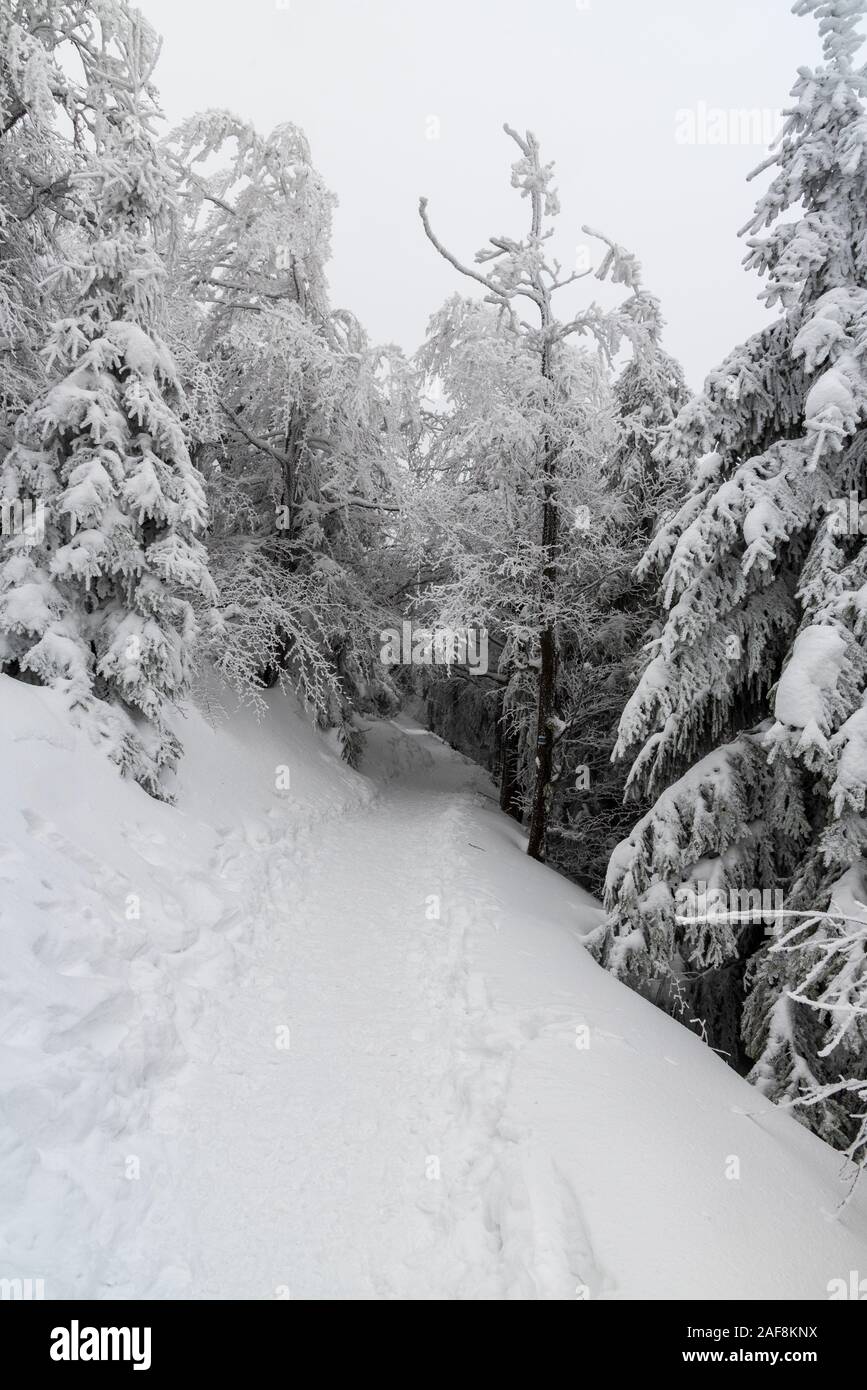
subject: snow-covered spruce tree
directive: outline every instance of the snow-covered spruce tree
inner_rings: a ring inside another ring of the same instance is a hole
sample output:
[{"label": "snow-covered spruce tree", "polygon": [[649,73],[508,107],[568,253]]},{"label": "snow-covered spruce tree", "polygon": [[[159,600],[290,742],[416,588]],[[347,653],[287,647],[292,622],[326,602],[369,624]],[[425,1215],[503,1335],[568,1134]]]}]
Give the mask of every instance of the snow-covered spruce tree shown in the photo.
[{"label": "snow-covered spruce tree", "polygon": [[[199,360],[207,365],[215,425],[206,451],[214,521],[210,552],[221,596],[222,627],[218,665],[227,677],[250,695],[279,678],[292,684],[319,721],[337,727],[347,755],[353,754],[353,711],[372,701],[395,701],[388,669],[379,662],[379,631],[392,620],[384,607],[397,554],[388,542],[397,508],[398,462],[411,381],[398,350],[372,348],[352,314],[330,309],[324,267],[329,255],[333,199],[312,163],[306,138],[293,124],[280,125],[266,138],[225,112],[208,112],[189,121],[173,136],[172,148],[188,213],[189,237],[176,272],[196,305]],[[217,173],[199,173],[204,159],[233,150],[231,161]]]},{"label": "snow-covered spruce tree", "polygon": [[[506,376],[494,397],[506,413],[501,424],[491,418],[490,403],[469,385],[455,425],[465,438],[456,444],[457,463],[450,462],[452,424],[443,436],[436,475],[456,469],[460,485],[469,477],[482,507],[471,528],[452,527],[454,542],[448,559],[453,575],[437,593],[442,625],[501,628],[506,638],[499,669],[507,684],[502,718],[514,727],[513,708],[525,706],[528,690],[535,710],[531,757],[533,787],[529,809],[529,855],[543,859],[558,760],[557,743],[565,725],[558,697],[561,636],[567,602],[565,588],[572,558],[563,539],[579,508],[589,507],[582,489],[591,488],[593,449],[586,447],[590,432],[604,436],[597,394],[603,389],[603,369],[624,337],[643,341],[648,303],[640,288],[637,261],[605,238],[607,249],[597,275],[627,286],[632,293],[621,306],[606,312],[593,302],[571,318],[557,319],[554,303],[583,273],[564,274],[547,249],[559,208],[551,164],[543,164],[536,137],[504,127],[521,152],[512,169],[512,183],[530,203],[530,225],[523,238],[495,237],[476,256],[477,269],[463,265],[434,235],[423,198],[419,209],[426,233],[437,251],[464,276],[483,285],[493,327],[483,332],[459,310],[434,321],[426,369],[432,375],[457,377],[467,350],[465,327],[471,328],[470,352],[493,354]],[[595,352],[579,354],[569,340],[585,336]],[[513,778],[520,750],[508,760],[504,780]],[[520,316],[529,300],[531,323]],[[480,417],[474,433],[473,411]]]},{"label": "snow-covered spruce tree", "polygon": [[[818,17],[825,58],[817,70],[801,69],[780,143],[769,162],[777,170],[748,227],[749,265],[769,277],[764,297],[780,311],[773,325],[733,352],[681,414],[671,433],[668,457],[695,460],[693,488],[679,512],[655,537],[642,566],[664,570],[665,626],[621,722],[618,754],[639,750],[630,775],[630,789],[658,797],[611,859],[606,898],[612,915],[595,946],[615,971],[640,983],[673,968],[692,978],[725,968],[746,978],[743,1029],[755,1083],[773,1099],[812,1102],[801,1110],[806,1122],[835,1144],[859,1144],[851,1097],[867,1076],[867,994],[864,859],[867,782],[867,631],[867,550],[856,504],[867,488],[867,287],[867,75],[853,61],[864,0],[800,0],[794,10]],[[784,895],[787,917],[737,921],[736,909],[749,913],[762,889]],[[699,910],[694,896],[706,884],[711,910]]]},{"label": "snow-covered spruce tree", "polygon": [[663,516],[676,508],[687,490],[688,481],[681,461],[655,455],[658,445],[688,397],[680,365],[661,347],[662,322],[648,314],[646,350],[633,356],[614,382],[613,401],[617,419],[617,444],[603,462],[604,565],[592,568],[592,554],[576,553],[573,570],[579,586],[592,583],[592,599],[584,598],[593,620],[577,627],[574,645],[564,637],[561,667],[566,689],[562,698],[567,723],[560,740],[560,770],[556,785],[549,833],[550,861],[593,893],[602,893],[610,854],[648,805],[623,804],[627,768],[611,760],[620,717],[641,669],[643,645],[659,631],[654,586],[647,577],[637,581],[633,572]]},{"label": "snow-covered spruce tree", "polygon": [[682,460],[670,461],[660,443],[687,401],[688,393],[680,365],[661,345],[663,322],[657,305],[656,314],[647,313],[645,351],[632,357],[617,377],[613,390],[619,421],[617,446],[606,463],[606,479],[610,488],[623,494],[630,506],[629,526],[638,540],[649,541],[666,511],[673,505],[679,490],[684,491],[689,481]]},{"label": "snow-covered spruce tree", "polygon": [[205,525],[204,490],[189,458],[179,411],[182,405],[172,358],[157,333],[162,306],[163,268],[156,244],[173,202],[171,181],[151,128],[157,109],[149,78],[159,50],[153,33],[139,15],[119,1],[78,8],[75,47],[83,71],[75,98],[82,159],[70,178],[76,227],[65,243],[62,289],[68,312],[50,327],[43,350],[48,383],[19,419],[15,439],[0,471],[0,494],[9,501],[31,500],[44,509],[39,527],[6,539],[0,565],[0,657],[4,671],[60,689],[105,741],[113,759],[153,795],[163,795],[162,774],[176,764],[180,745],[166,722],[167,709],[187,691],[197,630],[191,596],[210,602],[213,592],[204,550],[194,533]]}]

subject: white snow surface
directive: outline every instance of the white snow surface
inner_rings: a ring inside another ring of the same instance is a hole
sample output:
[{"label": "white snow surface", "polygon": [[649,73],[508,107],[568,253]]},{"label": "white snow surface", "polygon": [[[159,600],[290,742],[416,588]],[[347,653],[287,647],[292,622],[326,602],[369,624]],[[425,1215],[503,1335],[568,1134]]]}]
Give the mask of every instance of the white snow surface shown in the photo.
[{"label": "white snow surface", "polygon": [[795,639],[792,654],[778,682],[774,706],[777,720],[796,728],[808,729],[812,726],[827,732],[828,724],[828,699],[835,691],[846,654],[846,643],[835,627],[824,625],[810,625],[801,631]]},{"label": "white snow surface", "polygon": [[362,773],[351,772],[282,695],[273,695],[266,721],[208,697],[181,722],[185,749],[175,807],[153,802],[70,725],[58,695],[0,677],[0,731],[6,791],[0,811],[0,1278],[44,1278],[46,1296],[421,1299],[827,1298],[827,1282],[867,1268],[867,1198],[860,1190],[843,1206],[851,1181],[839,1155],[764,1100],[692,1034],[598,968],[580,942],[601,911],[586,894],[526,857],[520,828],[499,813],[488,781],[474,766],[408,720],[372,725]]}]

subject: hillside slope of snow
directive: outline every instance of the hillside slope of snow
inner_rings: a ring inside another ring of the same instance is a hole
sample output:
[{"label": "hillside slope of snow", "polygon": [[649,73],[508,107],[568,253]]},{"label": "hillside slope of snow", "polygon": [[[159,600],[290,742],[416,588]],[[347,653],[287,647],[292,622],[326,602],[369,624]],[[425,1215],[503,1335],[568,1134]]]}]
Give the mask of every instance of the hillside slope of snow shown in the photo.
[{"label": "hillside slope of snow", "polygon": [[371,726],[362,773],[353,773],[280,695],[264,723],[205,699],[179,729],[186,747],[175,807],[157,804],[119,775],[66,719],[56,696],[0,677],[0,735],[7,793],[0,809],[0,1277],[45,1279],[46,1296],[445,1298],[826,1298],[828,1281],[867,1267],[867,1199],[861,1191],[841,1207],[852,1181],[839,1156],[757,1095],[697,1038],[604,973],[580,946],[599,909],[582,891],[525,857],[519,828],[500,814],[483,773],[409,721]]}]

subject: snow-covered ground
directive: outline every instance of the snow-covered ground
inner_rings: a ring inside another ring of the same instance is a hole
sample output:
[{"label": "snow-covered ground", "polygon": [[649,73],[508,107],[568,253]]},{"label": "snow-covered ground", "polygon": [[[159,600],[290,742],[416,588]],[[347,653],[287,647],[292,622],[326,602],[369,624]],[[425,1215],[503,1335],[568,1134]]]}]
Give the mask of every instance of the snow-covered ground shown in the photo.
[{"label": "snow-covered ground", "polygon": [[860,1192],[841,1210],[850,1182],[839,1156],[754,1092],[697,1038],[605,974],[580,945],[599,908],[565,880],[525,858],[519,828],[500,815],[483,774],[409,721],[371,726],[363,773],[353,773],[280,695],[261,724],[224,694],[188,711],[176,807],[154,803],[70,726],[56,695],[0,677],[0,734],[6,794],[0,807],[0,1277],[44,1279],[46,1296],[446,1298],[826,1298],[828,1281],[867,1269],[867,1196]]}]

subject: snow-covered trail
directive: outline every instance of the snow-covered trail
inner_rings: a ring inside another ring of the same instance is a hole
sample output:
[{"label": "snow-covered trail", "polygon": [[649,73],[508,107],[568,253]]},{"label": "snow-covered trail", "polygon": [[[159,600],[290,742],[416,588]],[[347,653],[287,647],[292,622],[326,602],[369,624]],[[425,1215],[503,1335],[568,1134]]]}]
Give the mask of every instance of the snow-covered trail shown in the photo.
[{"label": "snow-covered trail", "polygon": [[867,1274],[867,1192],[840,1207],[851,1180],[839,1156],[762,1098],[693,1035],[600,970],[581,945],[600,908],[574,885],[527,858],[520,829],[500,813],[483,773],[409,721],[374,723],[359,776],[277,691],[261,724],[246,710],[220,710],[224,695],[207,688],[181,721],[185,752],[175,807],[156,802],[125,780],[69,721],[58,697],[0,676],[0,747],[11,794],[0,807],[0,926],[0,1277],[44,1279],[47,1297],[431,1298],[436,1299],[827,1298],[830,1280],[851,1287]]},{"label": "snow-covered trail", "polygon": [[494,898],[474,881],[469,806],[484,799],[484,780],[474,767],[416,728],[401,733],[410,770],[371,803],[321,823],[295,848],[286,846],[278,830],[272,844],[244,847],[233,836],[222,848],[222,873],[241,871],[250,853],[269,886],[272,926],[242,985],[203,1017],[195,1033],[196,1058],[172,1104],[180,1129],[171,1164],[179,1177],[172,1204],[194,1214],[189,1259],[193,1296],[359,1297],[504,1295],[508,1276],[494,1222],[490,1223],[477,1185],[490,1174],[486,1163],[465,1187],[467,1170],[490,1147],[502,1067],[469,1057],[472,1013],[484,1008],[483,985],[471,969],[466,936],[468,922],[495,919]]},{"label": "snow-covered trail", "polygon": [[834,1215],[844,1191],[838,1184],[839,1159],[785,1116],[773,1111],[694,1037],[597,970],[576,941],[597,910],[585,894],[523,858],[520,832],[496,812],[485,777],[437,739],[409,725],[374,727],[366,766],[382,780],[374,798],[321,821],[292,844],[278,828],[270,841],[244,844],[235,833],[220,847],[221,874],[268,886],[258,903],[269,919],[242,984],[204,1013],[190,1042],[194,1058],[164,1115],[178,1130],[166,1151],[173,1174],[171,1211],[191,1216],[182,1258],[193,1297],[514,1298],[825,1296],[827,1281],[865,1262],[863,1205]]}]

